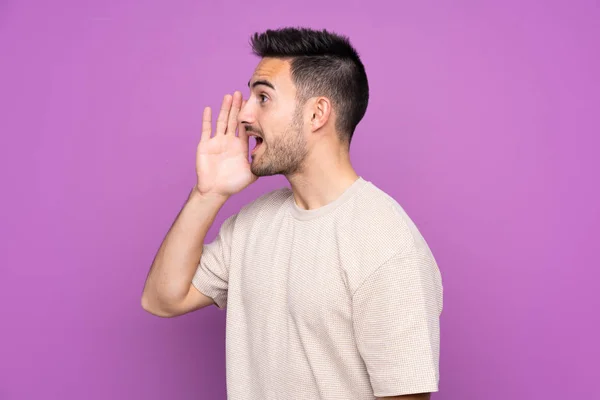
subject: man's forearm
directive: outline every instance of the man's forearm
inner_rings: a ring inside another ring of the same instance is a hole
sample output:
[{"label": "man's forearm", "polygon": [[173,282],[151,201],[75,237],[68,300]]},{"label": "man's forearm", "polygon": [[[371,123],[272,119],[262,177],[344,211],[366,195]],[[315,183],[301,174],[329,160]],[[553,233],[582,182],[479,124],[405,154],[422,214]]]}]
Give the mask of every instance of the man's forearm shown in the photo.
[{"label": "man's forearm", "polygon": [[165,237],[155,257],[147,277],[143,294],[143,301],[149,308],[160,309],[182,302],[189,291],[192,279],[201,257],[204,239],[218,212],[228,198],[221,196],[210,196],[204,197],[194,188],[189,195],[188,198]]}]

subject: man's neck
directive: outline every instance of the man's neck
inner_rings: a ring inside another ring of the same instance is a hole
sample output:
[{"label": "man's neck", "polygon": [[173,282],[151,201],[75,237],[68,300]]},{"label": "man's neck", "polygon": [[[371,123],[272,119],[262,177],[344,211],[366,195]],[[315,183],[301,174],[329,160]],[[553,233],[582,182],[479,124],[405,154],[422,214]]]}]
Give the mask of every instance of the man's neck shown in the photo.
[{"label": "man's neck", "polygon": [[311,210],[317,209],[326,205],[334,201],[360,177],[354,170],[350,162],[348,154],[344,151],[340,151],[339,154],[315,155],[307,159],[301,172],[287,178],[291,185],[293,191],[296,204],[302,209]]}]

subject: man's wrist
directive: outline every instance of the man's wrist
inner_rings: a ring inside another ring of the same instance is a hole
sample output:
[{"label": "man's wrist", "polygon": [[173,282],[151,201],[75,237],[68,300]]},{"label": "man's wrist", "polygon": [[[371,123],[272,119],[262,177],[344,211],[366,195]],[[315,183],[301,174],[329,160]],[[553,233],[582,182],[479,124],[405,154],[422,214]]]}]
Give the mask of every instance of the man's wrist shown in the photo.
[{"label": "man's wrist", "polygon": [[212,193],[202,194],[198,189],[197,184],[195,184],[192,189],[190,194],[190,198],[193,198],[205,202],[223,203],[227,201],[229,197],[228,195],[224,195]]}]

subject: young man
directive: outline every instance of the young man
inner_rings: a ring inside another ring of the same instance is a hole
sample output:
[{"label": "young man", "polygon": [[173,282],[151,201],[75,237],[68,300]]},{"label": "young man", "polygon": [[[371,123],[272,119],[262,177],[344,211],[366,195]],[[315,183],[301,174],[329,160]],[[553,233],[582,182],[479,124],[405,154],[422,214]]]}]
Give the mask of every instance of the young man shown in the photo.
[{"label": "young man", "polygon": [[[286,28],[253,35],[253,51],[262,58],[249,82],[251,96],[244,102],[240,92],[225,96],[217,119],[215,136],[211,137],[211,109],[204,109],[202,132],[196,158],[197,182],[158,251],[146,281],[141,304],[146,311],[162,317],[173,317],[213,304],[227,311],[227,387],[229,399],[350,399],[355,400],[381,398],[429,399],[429,393],[439,390],[439,319],[442,309],[442,281],[436,262],[418,229],[396,201],[354,171],[349,160],[349,147],[353,132],[366,111],[368,100],[368,80],[358,55],[346,38],[324,31]],[[292,185],[261,196],[224,221],[215,240],[203,246],[204,238],[218,212],[227,199],[261,177],[282,173]],[[248,163],[249,137],[255,137],[256,143]]]}]

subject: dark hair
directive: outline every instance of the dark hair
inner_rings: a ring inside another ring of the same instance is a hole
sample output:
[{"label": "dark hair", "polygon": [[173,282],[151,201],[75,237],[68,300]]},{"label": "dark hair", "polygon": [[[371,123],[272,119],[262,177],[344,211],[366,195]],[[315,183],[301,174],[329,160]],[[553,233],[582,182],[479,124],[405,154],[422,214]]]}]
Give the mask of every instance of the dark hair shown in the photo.
[{"label": "dark hair", "polygon": [[326,96],[331,100],[337,115],[336,130],[342,135],[341,139],[346,141],[350,144],[354,131],[366,112],[369,95],[368,81],[364,67],[357,52],[350,43],[348,38],[325,30],[318,31],[306,28],[283,28],[254,34],[251,38],[252,52],[260,57],[291,58],[291,77],[298,90],[297,97],[300,103],[304,103],[308,98],[316,96]]}]

